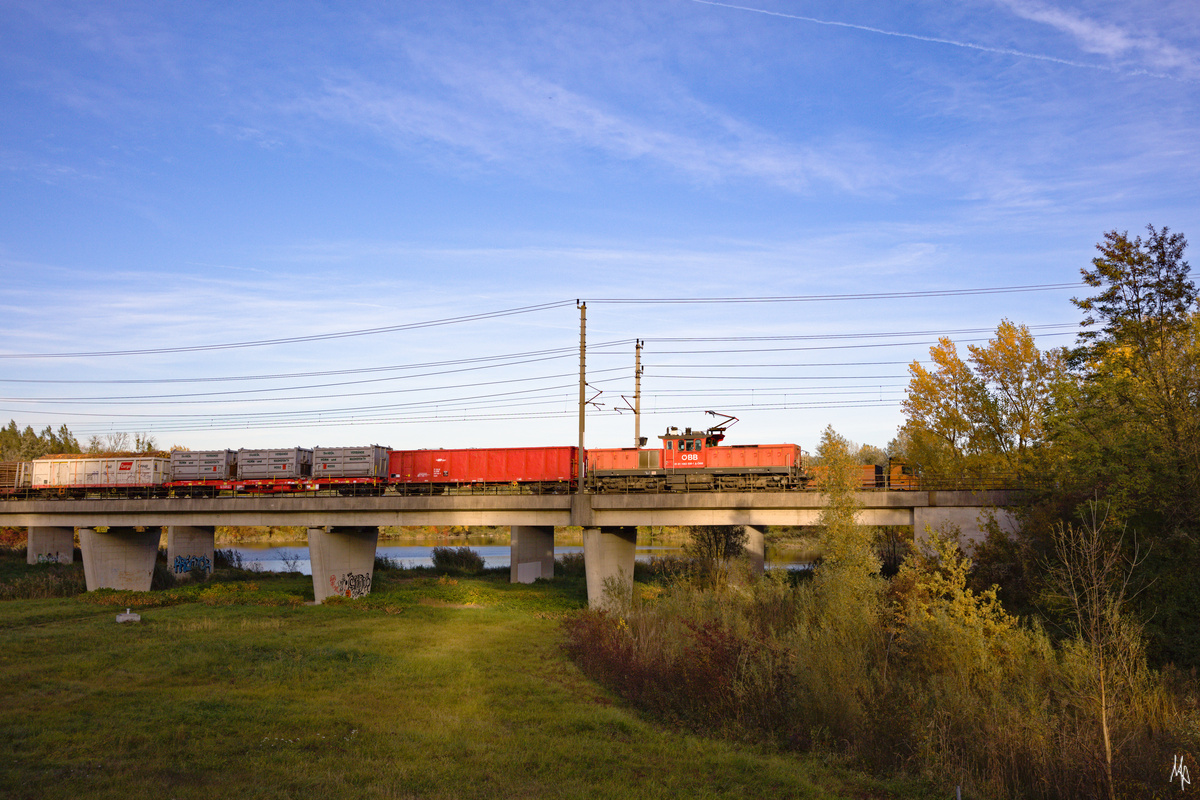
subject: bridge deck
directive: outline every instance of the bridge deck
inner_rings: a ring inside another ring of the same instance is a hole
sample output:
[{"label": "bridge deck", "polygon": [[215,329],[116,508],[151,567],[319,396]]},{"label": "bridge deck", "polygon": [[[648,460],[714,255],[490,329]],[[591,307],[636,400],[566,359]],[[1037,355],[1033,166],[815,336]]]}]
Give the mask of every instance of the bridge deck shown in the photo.
[{"label": "bridge deck", "polygon": [[[675,494],[479,495],[350,497],[332,496],[249,496],[205,498],[48,500],[8,500],[0,503],[0,524],[15,526],[110,526],[209,525],[232,526],[398,526],[453,525],[483,526],[514,525],[615,527],[641,525],[815,525],[828,496],[818,492],[745,493],[735,492],[696,492]],[[958,510],[959,515],[1019,504],[1020,494],[1006,491],[869,491],[856,493],[860,524],[912,525],[919,522],[924,509]]]}]

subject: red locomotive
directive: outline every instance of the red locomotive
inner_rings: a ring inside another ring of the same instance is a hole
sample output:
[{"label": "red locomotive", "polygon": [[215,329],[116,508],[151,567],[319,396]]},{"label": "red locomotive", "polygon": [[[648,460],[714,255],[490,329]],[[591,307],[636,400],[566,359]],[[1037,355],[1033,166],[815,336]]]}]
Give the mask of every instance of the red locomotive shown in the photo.
[{"label": "red locomotive", "polygon": [[805,470],[805,452],[796,444],[718,446],[725,439],[725,431],[738,419],[727,414],[725,421],[703,431],[670,427],[660,438],[662,445],[657,449],[588,449],[588,479],[594,489],[603,492],[653,492],[673,490],[783,490],[803,488],[808,479]]}]

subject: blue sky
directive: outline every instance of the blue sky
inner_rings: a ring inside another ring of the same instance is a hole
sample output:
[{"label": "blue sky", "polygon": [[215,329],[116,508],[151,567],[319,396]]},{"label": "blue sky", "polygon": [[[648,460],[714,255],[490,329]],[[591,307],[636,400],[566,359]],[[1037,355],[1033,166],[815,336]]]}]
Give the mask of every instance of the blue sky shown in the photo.
[{"label": "blue sky", "polygon": [[[1032,326],[1046,348],[1070,343],[1078,289],[948,296],[935,293],[982,288],[1077,283],[1105,230],[1141,231],[1148,222],[1200,237],[1200,8],[1188,2],[860,2],[650,0],[600,3],[0,3],[0,357],[0,417],[39,427],[65,423],[82,438],[112,431],[150,431],[162,446],[216,447],[368,444],[419,447],[574,443],[579,299],[588,299],[589,381],[603,392],[589,421],[588,444],[620,447],[632,441],[633,420],[612,410],[633,392],[633,339],[644,339],[643,436],[706,423],[706,408],[741,416],[729,443],[790,441],[812,450],[827,423],[856,441],[884,445],[896,434],[907,369],[942,331],[963,343],[981,340],[1004,318]],[[392,327],[548,304],[546,309],[467,322],[289,344],[170,352],[164,350]],[[603,303],[604,299],[864,296],[892,297],[760,303]]]}]

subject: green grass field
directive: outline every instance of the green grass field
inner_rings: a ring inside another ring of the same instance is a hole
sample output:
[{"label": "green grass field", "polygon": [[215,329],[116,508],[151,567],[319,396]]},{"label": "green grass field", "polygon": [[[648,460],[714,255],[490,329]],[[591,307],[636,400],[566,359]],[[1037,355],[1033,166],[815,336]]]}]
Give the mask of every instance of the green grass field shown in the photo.
[{"label": "green grass field", "polygon": [[[60,598],[0,602],[0,796],[7,798],[390,798],[919,797],[922,792],[910,785],[875,781],[830,758],[775,753],[750,745],[698,737],[643,718],[580,674],[561,651],[561,618],[583,604],[582,580],[564,579],[512,587],[503,575],[450,579],[390,572],[378,573],[370,600],[308,607],[312,582],[305,576],[257,576],[140,596],[100,593]],[[115,615],[136,602],[143,621],[117,625]],[[9,563],[6,576],[23,572]]]}]

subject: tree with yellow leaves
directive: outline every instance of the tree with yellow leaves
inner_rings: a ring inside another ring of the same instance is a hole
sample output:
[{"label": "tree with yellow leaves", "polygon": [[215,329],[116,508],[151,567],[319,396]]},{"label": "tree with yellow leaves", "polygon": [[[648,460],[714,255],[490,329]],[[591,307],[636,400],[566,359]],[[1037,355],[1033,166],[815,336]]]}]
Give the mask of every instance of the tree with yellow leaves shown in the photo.
[{"label": "tree with yellow leaves", "polygon": [[927,479],[943,483],[979,486],[980,482],[1014,480],[1028,477],[1045,461],[1041,450],[1046,440],[1046,414],[1053,384],[1062,371],[1062,355],[1057,351],[1039,351],[1028,328],[1003,319],[994,338],[984,346],[969,346],[970,362],[962,360],[953,341],[943,336],[930,351],[931,371],[915,360],[909,367],[911,378],[903,408],[907,417],[900,439],[904,457],[920,464]]}]

